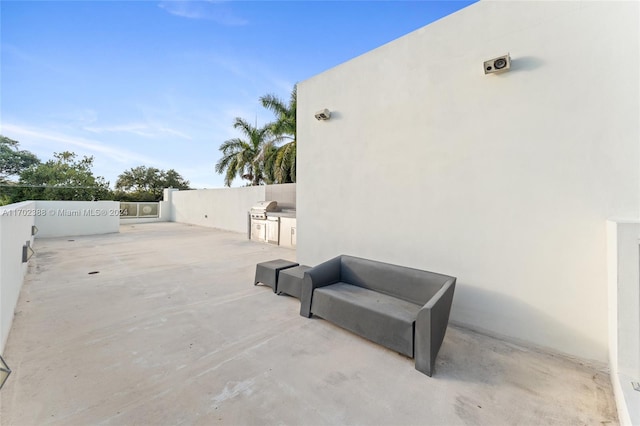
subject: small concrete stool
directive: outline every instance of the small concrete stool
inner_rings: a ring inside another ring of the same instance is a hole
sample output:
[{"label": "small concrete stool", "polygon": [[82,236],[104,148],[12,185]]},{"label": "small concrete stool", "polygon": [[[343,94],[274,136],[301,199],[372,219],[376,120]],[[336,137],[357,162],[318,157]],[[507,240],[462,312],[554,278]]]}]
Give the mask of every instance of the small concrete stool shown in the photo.
[{"label": "small concrete stool", "polygon": [[254,285],[260,282],[272,288],[275,294],[277,290],[278,275],[281,270],[297,266],[300,264],[282,259],[280,259],[270,261],[257,264]]},{"label": "small concrete stool", "polygon": [[290,268],[281,271],[278,279],[277,294],[287,294],[300,300],[301,294],[301,287],[304,276],[304,272],[312,268],[309,266],[302,265]]}]

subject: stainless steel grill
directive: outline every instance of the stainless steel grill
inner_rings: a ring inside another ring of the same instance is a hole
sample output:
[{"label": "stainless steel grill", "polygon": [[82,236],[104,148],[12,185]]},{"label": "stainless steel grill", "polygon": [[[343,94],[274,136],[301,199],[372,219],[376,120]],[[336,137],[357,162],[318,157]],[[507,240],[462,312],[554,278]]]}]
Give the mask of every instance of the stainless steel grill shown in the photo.
[{"label": "stainless steel grill", "polygon": [[280,210],[276,201],[260,201],[250,209],[250,238],[254,240],[266,242],[273,244],[279,244],[279,226],[280,222],[279,217],[269,217],[267,213],[274,212],[279,212]]},{"label": "stainless steel grill", "polygon": [[278,204],[277,206],[277,201],[260,201],[250,209],[250,217],[253,219],[259,219],[263,220],[267,219],[267,212],[274,212],[279,211]]}]

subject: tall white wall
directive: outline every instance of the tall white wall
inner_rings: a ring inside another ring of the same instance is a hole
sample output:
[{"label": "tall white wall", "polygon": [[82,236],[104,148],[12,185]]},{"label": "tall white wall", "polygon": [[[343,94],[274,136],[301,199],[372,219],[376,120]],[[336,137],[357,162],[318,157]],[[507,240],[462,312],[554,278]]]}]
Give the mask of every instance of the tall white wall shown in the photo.
[{"label": "tall white wall", "polygon": [[120,219],[119,214],[120,203],[115,201],[39,201],[35,201],[37,210],[42,214],[35,215],[35,224],[38,229],[37,238],[102,234],[119,232]]},{"label": "tall white wall", "polygon": [[25,242],[34,243],[31,234],[31,228],[34,223],[34,215],[30,213],[36,208],[36,203],[31,201],[0,207],[0,355],[2,354],[10,331],[14,315],[15,308],[27,269],[27,263],[22,263],[22,249]]},{"label": "tall white wall", "polygon": [[[451,321],[586,358],[604,361],[608,360],[606,219],[612,216],[640,216],[639,82],[638,4],[634,2],[481,2],[299,84],[298,89],[298,260],[313,265],[342,252],[458,276]],[[513,70],[500,75],[484,75],[482,61],[511,52]],[[333,112],[330,121],[316,121],[313,114],[324,107]]]},{"label": "tall white wall", "polygon": [[640,393],[633,389],[632,382],[640,381],[640,220],[635,220],[612,220],[607,222],[608,247],[609,295],[608,299],[609,309],[609,345],[610,373],[621,425],[640,425]]}]

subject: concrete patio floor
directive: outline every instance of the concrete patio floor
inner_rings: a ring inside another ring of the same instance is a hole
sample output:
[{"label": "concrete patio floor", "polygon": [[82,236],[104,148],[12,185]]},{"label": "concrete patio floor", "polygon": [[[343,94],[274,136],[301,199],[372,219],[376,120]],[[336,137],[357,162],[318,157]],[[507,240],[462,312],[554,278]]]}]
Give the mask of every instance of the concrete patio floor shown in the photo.
[{"label": "concrete patio floor", "polygon": [[121,226],[121,234],[37,240],[4,355],[13,372],[0,394],[0,417],[2,425],[64,425],[285,424],[412,424],[439,425],[618,424],[608,374],[584,363],[526,348],[450,325],[432,379],[415,370],[413,361],[317,318],[307,319],[299,316],[299,303],[295,298],[274,295],[269,287],[252,285],[256,263],[277,258],[295,259],[295,251],[248,241],[245,235],[174,223]]}]

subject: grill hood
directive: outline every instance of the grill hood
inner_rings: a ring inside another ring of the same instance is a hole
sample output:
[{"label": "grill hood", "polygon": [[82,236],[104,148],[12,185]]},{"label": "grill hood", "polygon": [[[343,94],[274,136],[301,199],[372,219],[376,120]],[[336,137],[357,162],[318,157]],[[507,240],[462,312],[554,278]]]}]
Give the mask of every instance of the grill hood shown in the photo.
[{"label": "grill hood", "polygon": [[277,206],[277,201],[260,201],[252,207],[250,211],[251,218],[256,219],[266,219],[267,215],[267,212],[272,212],[279,211],[278,204]]}]

